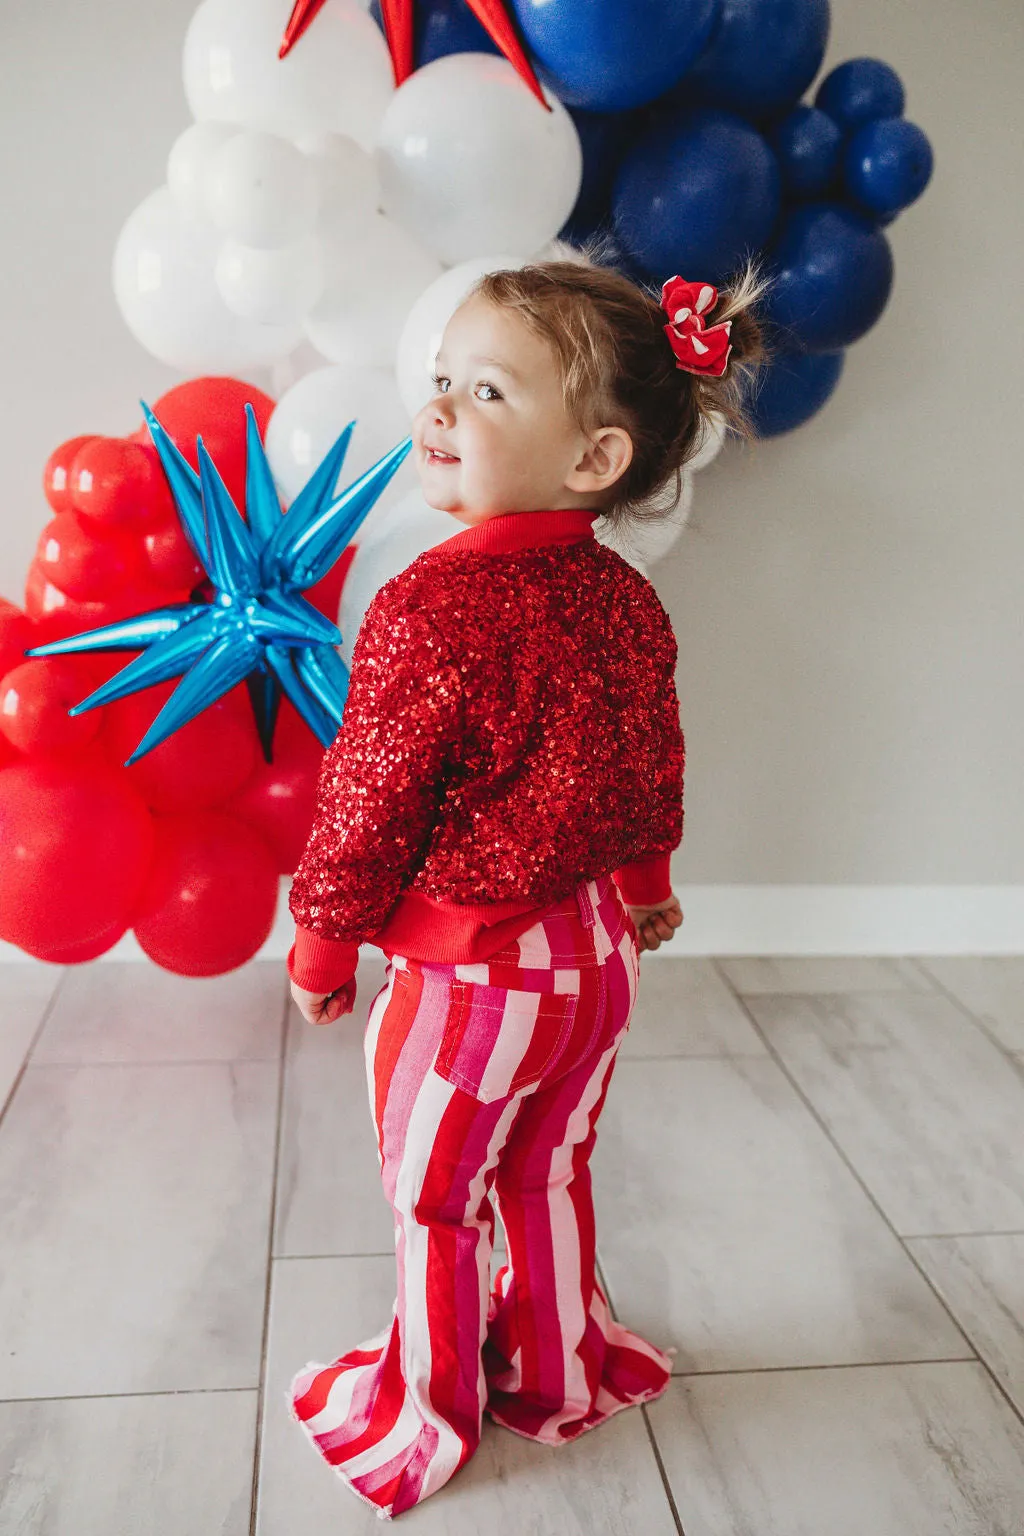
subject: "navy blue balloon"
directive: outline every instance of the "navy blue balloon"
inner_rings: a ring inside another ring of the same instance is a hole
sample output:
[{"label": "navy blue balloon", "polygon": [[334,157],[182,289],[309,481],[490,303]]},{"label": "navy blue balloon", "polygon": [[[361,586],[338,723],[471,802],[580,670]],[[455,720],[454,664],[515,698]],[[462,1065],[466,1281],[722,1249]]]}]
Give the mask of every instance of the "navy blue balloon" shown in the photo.
[{"label": "navy blue balloon", "polygon": [[758,373],[751,387],[747,402],[747,408],[757,433],[763,437],[775,436],[796,429],[820,410],[835,390],[845,362],[845,351],[823,353],[778,352]]},{"label": "navy blue balloon", "polygon": [[814,104],[834,119],[846,133],[875,118],[902,115],[905,103],[905,93],[901,79],[894,69],[882,60],[870,57],[859,57],[846,61],[835,68],[821,81],[814,98]]},{"label": "navy blue balloon", "polygon": [[780,181],[777,160],[764,138],[747,122],[732,114],[706,108],[669,121],[648,131],[626,155],[616,177],[612,197],[614,229],[624,248],[659,283],[677,273],[691,281],[724,282],[736,269],[746,252],[756,253],[772,233],[780,207]]},{"label": "navy blue balloon", "polygon": [[615,170],[623,150],[630,120],[626,114],[594,113],[571,107],[570,112],[580,140],[583,160],[583,172],[580,190],[566,226],[587,227],[603,219],[610,218],[610,193]]},{"label": "navy blue balloon", "polygon": [[[414,65],[420,67],[446,55],[464,52],[483,52],[500,54],[501,50],[463,0],[419,0],[414,9]],[[379,0],[372,0],[370,14],[384,33],[384,27]]]},{"label": "navy blue balloon", "polygon": [[650,285],[650,276],[622,246],[611,223],[607,218],[586,222],[579,220],[570,220],[559,233],[560,238],[579,248],[589,241],[596,242],[588,246],[588,253],[599,266],[618,271],[640,285]]},{"label": "navy blue balloon", "polygon": [[843,165],[845,183],[849,196],[872,213],[893,216],[920,196],[930,180],[933,168],[933,155],[929,139],[918,126],[902,117],[890,117],[868,122],[854,133],[846,148]]},{"label": "navy blue balloon", "polygon": [[833,119],[815,107],[801,104],[795,108],[774,129],[770,140],[778,158],[784,191],[792,198],[819,198],[831,189],[839,174],[843,134]]},{"label": "navy blue balloon", "polygon": [[720,106],[757,118],[771,115],[797,102],[818,71],[827,47],[830,22],[829,0],[722,0],[720,20],[706,49],[679,89],[695,89],[703,103]]},{"label": "navy blue balloon", "polygon": [[513,0],[513,8],[538,77],[567,105],[598,111],[618,111],[634,108],[661,96],[683,75],[703,49],[715,20],[718,0],[581,0]]},{"label": "navy blue balloon", "polygon": [[889,296],[893,279],[893,258],[887,238],[872,221],[838,203],[817,203],[798,206],[790,211],[771,255],[772,283],[763,305],[766,318],[784,329],[781,344],[814,352],[830,352],[849,345],[865,334],[881,315]]}]

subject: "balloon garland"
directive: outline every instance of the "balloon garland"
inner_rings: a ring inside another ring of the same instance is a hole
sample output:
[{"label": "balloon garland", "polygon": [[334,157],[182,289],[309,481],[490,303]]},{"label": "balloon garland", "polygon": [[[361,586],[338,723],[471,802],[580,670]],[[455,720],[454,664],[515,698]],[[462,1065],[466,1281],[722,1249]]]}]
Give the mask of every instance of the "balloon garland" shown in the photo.
[{"label": "balloon garland", "polygon": [[[275,402],[233,378],[208,378],[177,386],[155,403],[146,429],[126,438],[79,436],[56,449],[44,470],[44,490],[53,514],[28,573],[23,607],[0,599],[0,938],[52,963],[71,964],[97,958],[132,928],[140,945],[158,964],[184,975],[214,975],[240,965],[260,948],[272,926],[280,875],[292,872],[308,833],[325,738],[334,737],[348,673],[334,650],[339,589],[355,549],[349,541],[408,450],[407,441],[340,493],[333,494],[354,424],[347,427],[304,492],[282,516],[260,443]],[[247,621],[264,638],[239,644],[281,651],[284,697],[268,701],[265,687],[255,690],[265,706],[263,755],[252,719],[253,700],[229,671],[217,696],[195,713],[172,689],[170,664],[142,671],[178,634],[187,636],[237,583],[246,540],[266,558],[265,625],[235,614],[239,635]],[[112,679],[111,642],[128,644],[139,653],[119,679]],[[304,649],[320,660],[321,678],[300,659]],[[160,618],[192,616],[175,631]],[[104,709],[78,709],[87,694]],[[154,714],[171,727],[153,733]],[[141,441],[152,430],[159,447]]]},{"label": "balloon garland", "polygon": [[184,50],[185,91],[196,120],[171,148],[166,185],[149,194],[123,226],[115,257],[115,289],[123,315],[140,342],[164,361],[190,372],[277,365],[301,353],[303,373],[320,364],[393,370],[404,321],[429,285],[455,264],[525,261],[562,242],[603,234],[606,259],[654,289],[676,271],[721,284],[747,251],[760,256],[774,285],[763,307],[778,357],[764,370],[750,402],[763,435],[792,429],[822,408],[832,391],[800,389],[797,378],[838,381],[842,372],[795,363],[810,354],[843,352],[877,323],[890,295],[894,272],[887,228],[925,191],[934,166],[924,130],[906,119],[904,83],[889,63],[866,57],[845,60],[814,85],[830,37],[830,0],[501,0],[372,0],[368,13],[357,0],[297,0],[285,19],[281,0],[203,0],[189,27]]},{"label": "balloon garland", "polygon": [[[906,88],[890,64],[867,56],[838,63],[811,91],[829,42],[829,0],[385,0],[296,0],[289,19],[280,0],[202,0],[185,36],[182,74],[194,121],[170,148],[165,179],[127,218],[113,253],[114,292],[125,322],[147,352],[192,378],[158,400],[141,428],[123,439],[82,434],[57,447],[43,471],[49,511],[19,605],[0,599],[0,937],[43,959],[69,965],[104,954],[129,928],[156,963],[187,975],[212,975],[245,962],[268,936],[280,874],[291,872],[305,842],[323,747],[339,723],[347,679],[335,622],[343,587],[354,634],[359,606],[348,574],[359,570],[363,596],[445,531],[400,475],[409,417],[425,401],[439,332],[475,276],[548,255],[571,260],[583,238],[601,235],[604,260],[654,289],[678,271],[720,284],[746,252],[760,256],[772,283],[762,309],[775,347],[749,398],[756,429],[766,437],[794,430],[822,410],[841,380],[847,352],[883,315],[895,277],[888,228],[927,189],[934,163],[925,131],[905,117]],[[335,498],[346,416],[358,416],[352,486]],[[231,376],[270,367],[279,401]],[[656,560],[682,528],[667,522],[643,551]],[[385,510],[356,546],[352,537],[379,497]],[[690,469],[699,470],[722,446],[713,436]],[[114,645],[136,654],[115,678]]]}]

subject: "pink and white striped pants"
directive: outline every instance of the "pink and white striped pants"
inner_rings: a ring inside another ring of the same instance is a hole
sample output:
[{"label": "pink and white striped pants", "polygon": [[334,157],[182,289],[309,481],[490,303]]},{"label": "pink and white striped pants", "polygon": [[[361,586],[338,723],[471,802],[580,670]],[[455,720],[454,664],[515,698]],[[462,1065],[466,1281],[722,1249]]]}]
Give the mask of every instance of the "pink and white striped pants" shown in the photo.
[{"label": "pink and white striped pants", "polygon": [[[384,1191],[396,1218],[397,1297],[391,1322],[381,1333],[326,1365],[312,1361],[292,1380],[288,1409],[331,1468],[383,1518],[394,1518],[441,1488],[478,1448],[484,1409],[496,1423],[549,1446],[564,1444],[630,1405],[660,1397],[669,1384],[670,1357],[614,1320],[595,1274],[595,1238],[589,1162],[619,1043],[629,1025],[639,977],[638,937],[610,876],[586,881],[522,935],[483,963],[446,965],[394,956],[369,1013],[364,1044]],[[493,1190],[505,1229],[509,1260],[489,1282],[494,1223]]]}]

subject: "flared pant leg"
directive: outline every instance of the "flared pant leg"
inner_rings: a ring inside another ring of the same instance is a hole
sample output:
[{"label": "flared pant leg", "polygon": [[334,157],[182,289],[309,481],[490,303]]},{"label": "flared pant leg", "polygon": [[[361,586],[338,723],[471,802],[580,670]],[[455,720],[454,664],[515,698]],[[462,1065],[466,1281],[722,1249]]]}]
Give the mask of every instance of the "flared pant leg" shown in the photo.
[{"label": "flared pant leg", "polygon": [[478,1448],[486,1390],[482,1357],[487,1321],[495,1213],[489,1195],[497,1159],[519,1107],[516,1097],[484,1105],[432,1070],[448,1010],[441,981],[426,967],[394,971],[371,1009],[366,1038],[366,1061],[384,1191],[395,1216],[397,1295],[389,1327],[328,1365],[311,1362],[294,1378],[288,1397],[290,1411],[328,1465],[383,1518],[393,1518],[441,1488]]}]

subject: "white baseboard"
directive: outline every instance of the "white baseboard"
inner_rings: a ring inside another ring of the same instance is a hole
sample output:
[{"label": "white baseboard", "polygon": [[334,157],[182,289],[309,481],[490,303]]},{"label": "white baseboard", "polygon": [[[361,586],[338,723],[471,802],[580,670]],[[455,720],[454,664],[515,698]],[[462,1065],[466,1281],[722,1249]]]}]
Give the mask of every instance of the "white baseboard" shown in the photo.
[{"label": "white baseboard", "polygon": [[[741,885],[675,886],[684,912],[684,923],[671,940],[650,953],[649,959],[669,959],[682,956],[885,956],[1024,955],[1024,885],[893,886]],[[283,961],[292,942],[293,926],[285,899],[289,883],[285,878],[272,933],[255,958]],[[101,960],[139,960],[147,958],[132,934],[126,934]],[[33,963],[29,957],[12,945],[0,943],[0,961]]]}]

